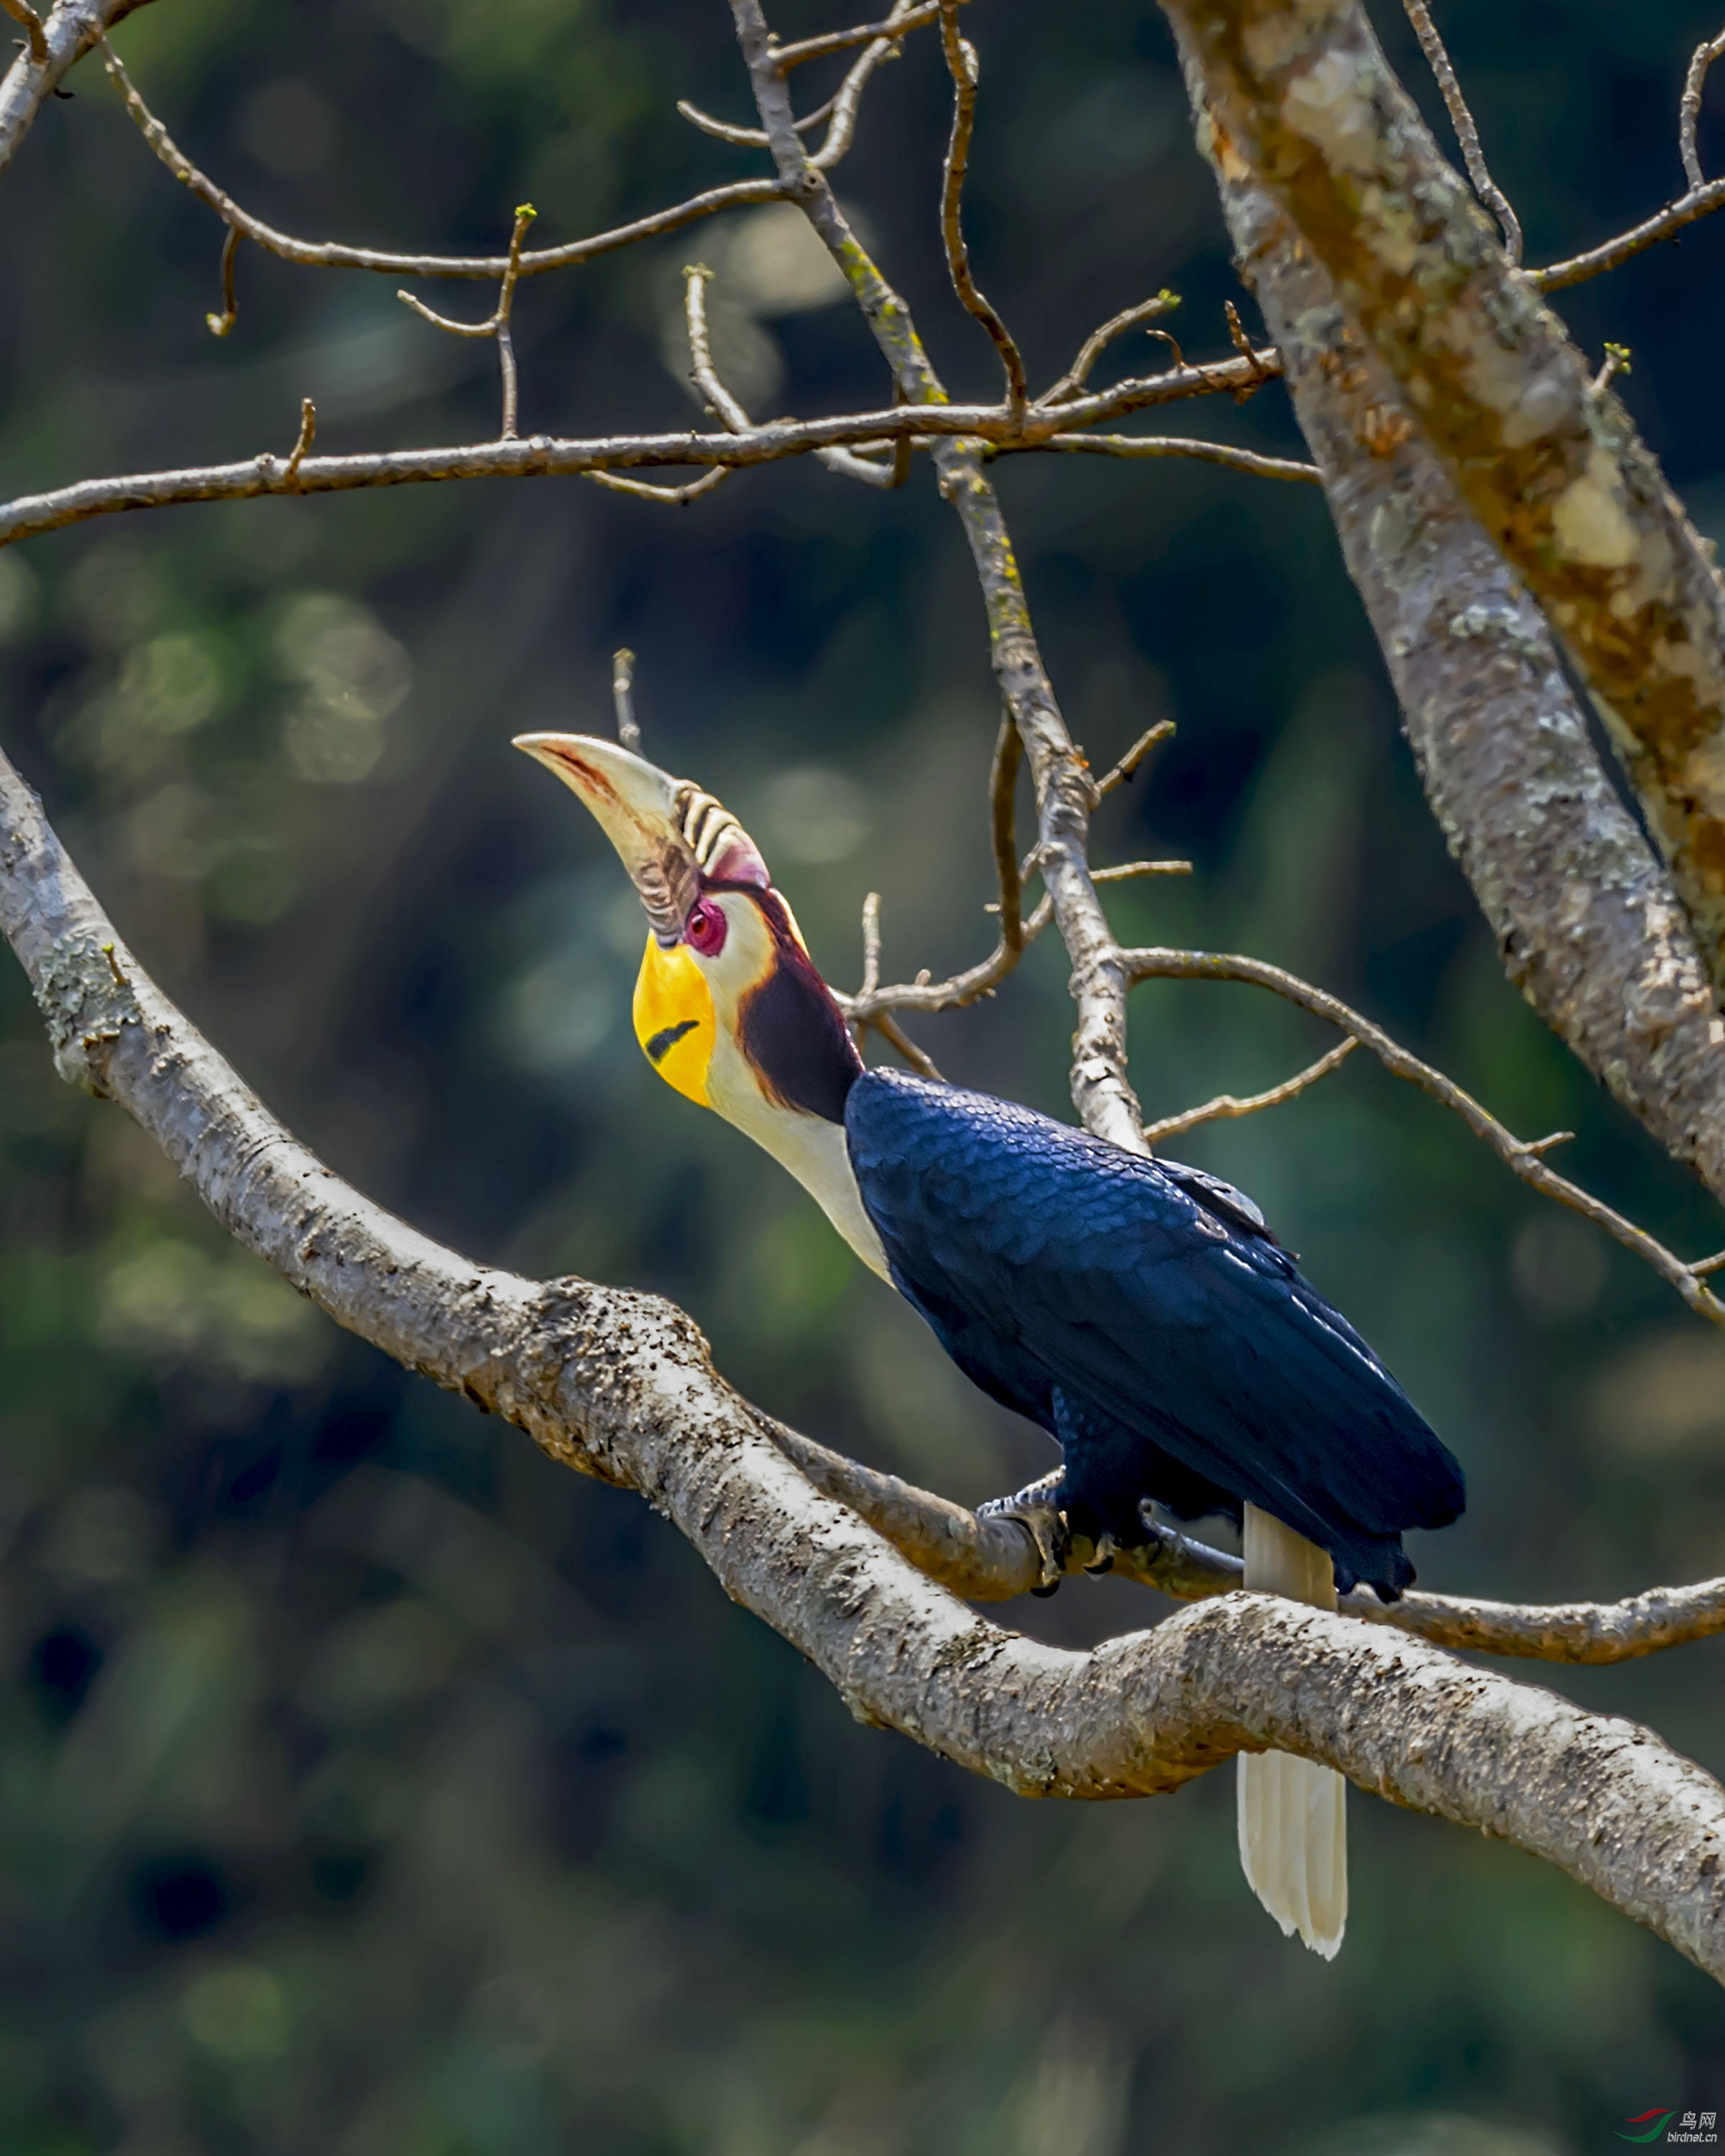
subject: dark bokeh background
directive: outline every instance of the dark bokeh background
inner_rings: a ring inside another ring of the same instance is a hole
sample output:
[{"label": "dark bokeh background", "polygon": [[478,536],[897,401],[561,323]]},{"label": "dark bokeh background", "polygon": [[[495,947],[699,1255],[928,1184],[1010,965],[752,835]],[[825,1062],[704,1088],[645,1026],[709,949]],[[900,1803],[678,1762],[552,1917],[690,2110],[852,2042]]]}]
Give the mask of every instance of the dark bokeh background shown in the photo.
[{"label": "dark bokeh background", "polygon": [[[57,1085],[20,979],[0,973],[0,2146],[18,2156],[329,2151],[331,2156],[1118,2156],[1166,2148],[1514,2156],[1593,2150],[1650,2104],[1725,2107],[1725,2005],[1680,1958],[1534,1860],[1355,1798],[1352,1929],[1332,1969],[1280,1940],[1236,1870],[1230,1773],[1161,1804],[1027,1805],[846,1716],[637,1499],[586,1484],[331,1328],[218,1234],[124,1117]],[[429,1230],[490,1261],[652,1286],[685,1301],[752,1395],[819,1436],[971,1499],[1040,1467],[1041,1440],[993,1415],[764,1158],[649,1079],[625,1017],[641,921],[579,810],[506,744],[521,726],[606,725],[608,652],[634,645],[649,750],[716,790],[757,832],[832,976],[855,980],[860,898],[879,886],[895,973],[975,956],[988,937],[983,786],[995,722],[977,593],[922,465],[896,496],[789,467],[742,477],[684,514],[562,481],[189,509],[90,526],[0,555],[0,726],[127,937],[196,1019],[336,1168]],[[1052,670],[1076,732],[1100,762],[1164,714],[1179,738],[1098,820],[1098,860],[1183,852],[1198,872],[1110,898],[1124,935],[1252,949],[1351,994],[1527,1131],[1575,1127],[1574,1171],[1690,1250],[1725,1241],[1712,1206],[1612,1111],[1517,1002],[1429,819],[1318,495],[1200,468],[1021,463],[1000,475]],[[1439,1109],[1359,1060],[1297,1106],[1183,1146],[1246,1185],[1395,1366],[1469,1467],[1467,1521],[1416,1553],[1430,1583],[1513,1597],[1599,1594],[1720,1571],[1725,1551],[1725,1350],[1615,1247],[1537,1203]],[[163,0],[121,33],[143,86],[184,144],[259,210],[302,232],[442,248],[496,246],[524,197],[552,241],[755,166],[675,117],[677,95],[748,116],[717,0],[320,0],[287,9]],[[495,426],[492,356],[410,319],[388,280],[302,272],[244,252],[234,335],[209,338],[219,231],[151,158],[90,65],[8,175],[0,249],[0,480],[9,493],[106,471],[287,449],[309,393],[327,447],[472,439]],[[1193,352],[1222,350],[1226,249],[1154,8],[988,0],[972,227],[980,267],[1046,379],[1101,316],[1168,282]],[[864,331],[772,217],[687,234],[522,290],[523,429],[572,433],[681,422],[677,270],[696,254],[719,270],[721,357],[758,411],[833,409],[885,393]],[[1676,191],[1675,103],[1689,48],[1717,23],[1702,0],[1461,0],[1445,11],[1497,170],[1543,259],[1616,229]],[[1564,300],[1579,336],[1633,346],[1628,400],[1703,525],[1725,525],[1722,221]],[[927,39],[879,77],[841,183],[958,388],[990,390],[988,349],[943,291],[932,208],[946,88]],[[1137,999],[1134,1072],[1153,1113],[1285,1075],[1321,1036],[1246,989],[1165,986]],[[1069,1010],[1051,948],[993,1005],[923,1032],[947,1072],[1064,1113]],[[1719,1645],[1553,1682],[1725,1768]],[[1011,1615],[1069,1641],[1145,1621],[1143,1596],[1103,1581]],[[1282,446],[1293,438],[1276,389],[1175,421]],[[477,316],[481,288],[428,291]],[[1718,95],[1702,146],[1725,161]]]}]

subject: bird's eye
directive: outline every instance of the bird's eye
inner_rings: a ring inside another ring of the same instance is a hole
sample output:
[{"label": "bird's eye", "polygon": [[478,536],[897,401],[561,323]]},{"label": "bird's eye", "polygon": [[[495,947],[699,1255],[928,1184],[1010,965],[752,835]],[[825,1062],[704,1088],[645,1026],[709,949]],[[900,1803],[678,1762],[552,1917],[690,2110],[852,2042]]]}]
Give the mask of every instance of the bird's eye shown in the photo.
[{"label": "bird's eye", "polygon": [[727,927],[726,918],[722,907],[712,900],[701,900],[692,909],[685,923],[684,940],[691,949],[703,957],[716,957],[724,947]]}]

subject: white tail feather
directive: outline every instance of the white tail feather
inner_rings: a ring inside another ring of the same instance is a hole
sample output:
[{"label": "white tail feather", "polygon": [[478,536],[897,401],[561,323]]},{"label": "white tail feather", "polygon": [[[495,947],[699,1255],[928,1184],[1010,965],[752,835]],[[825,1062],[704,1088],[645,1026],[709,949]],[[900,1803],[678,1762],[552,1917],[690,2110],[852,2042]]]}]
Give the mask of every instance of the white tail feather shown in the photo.
[{"label": "white tail feather", "polygon": [[[1286,1935],[1298,1933],[1307,1946],[1328,1960],[1336,1954],[1343,1936],[1348,1902],[1344,1781],[1334,1770],[1288,1754],[1268,1753],[1240,1754],[1238,1827],[1240,1858],[1246,1881]],[[1328,1609],[1337,1606],[1330,1556],[1268,1513],[1248,1503],[1244,1522],[1244,1585]]]}]

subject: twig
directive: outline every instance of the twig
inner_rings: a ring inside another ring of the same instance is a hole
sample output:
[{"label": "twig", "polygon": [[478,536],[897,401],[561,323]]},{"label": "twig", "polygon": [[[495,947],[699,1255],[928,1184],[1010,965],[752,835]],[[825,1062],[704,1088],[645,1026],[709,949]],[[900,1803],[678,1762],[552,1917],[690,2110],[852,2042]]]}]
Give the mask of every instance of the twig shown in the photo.
[{"label": "twig", "polygon": [[1689,224],[1725,205],[1725,177],[1690,190],[1639,224],[1587,251],[1541,269],[1524,273],[1531,284],[1543,293],[1565,289],[1612,270],[1650,247],[1673,237]]},{"label": "twig", "polygon": [[1091,870],[1091,880],[1095,884],[1106,884],[1158,876],[1185,876],[1192,874],[1194,865],[1189,859],[1143,860],[1142,860]]},{"label": "twig", "polygon": [[285,470],[284,479],[290,485],[295,483],[305,455],[314,442],[316,430],[316,410],[313,400],[308,397],[301,399],[300,424],[297,439]]},{"label": "twig", "polygon": [[621,747],[638,753],[641,747],[641,732],[634,711],[633,680],[635,654],[627,648],[620,648],[614,654],[612,686],[617,734]]},{"label": "twig", "polygon": [[1545,1166],[1542,1155],[1570,1135],[1558,1132],[1532,1142],[1520,1140],[1454,1081],[1399,1045],[1387,1033],[1340,999],[1276,966],[1245,956],[1161,948],[1123,951],[1122,961],[1132,983],[1154,978],[1230,980],[1262,987],[1333,1024],[1370,1050],[1389,1072],[1416,1086],[1456,1114],[1520,1180],[1590,1220],[1645,1261],[1676,1291],[1692,1310],[1715,1324],[1725,1326],[1725,1306],[1708,1291],[1697,1270],[1613,1209]]},{"label": "twig", "polygon": [[[1004,434],[1009,424],[1002,407],[917,403],[878,412],[807,421],[776,420],[737,437],[696,432],[570,441],[542,435],[472,444],[307,459],[300,480],[305,491],[334,491],[466,478],[583,474],[620,491],[675,505],[694,499],[720,484],[725,471],[852,444],[971,436],[985,442]],[[209,501],[247,498],[270,491],[278,471],[272,459],[250,460],[89,480],[0,505],[0,544],[110,513]],[[1015,448],[1037,445],[1039,428],[1096,418],[1219,389],[1225,368],[1174,369],[1166,375],[1126,382],[1098,397],[1073,401],[1060,408],[1059,420],[1028,416]],[[680,465],[720,466],[681,488],[667,489],[614,476],[619,470]]]},{"label": "twig", "polygon": [[691,353],[692,378],[716,415],[733,434],[751,433],[753,425],[746,410],[720,380],[712,361],[705,305],[705,286],[714,273],[703,264],[687,265],[684,271],[686,328]]},{"label": "twig", "polygon": [[780,74],[809,62],[861,44],[897,37],[911,29],[934,22],[941,13],[940,0],[927,0],[927,4],[895,9],[888,19],[787,44],[772,46],[772,62]]},{"label": "twig", "polygon": [[501,282],[495,319],[501,382],[501,439],[514,439],[517,436],[518,381],[511,326],[512,301],[520,272],[521,249],[526,234],[537,213],[531,204],[522,204],[516,208],[510,246],[508,265]]},{"label": "twig", "polygon": [[[1645,1656],[1725,1631],[1725,1578],[1687,1586],[1652,1588],[1621,1602],[1519,1604],[1412,1590],[1387,1606],[1372,1591],[1358,1589],[1339,1599],[1338,1611],[1351,1618],[1409,1633],[1435,1645],[1507,1657],[1573,1665],[1603,1666]],[[1043,1561],[1027,1535],[1008,1517],[979,1516],[942,1497],[863,1465],[757,1413],[758,1424],[818,1490],[857,1512],[924,1573],[973,1602],[993,1603],[1022,1596],[1040,1583]],[[1241,1559],[1158,1522],[1147,1527],[1144,1542],[1116,1552],[1111,1573],[1185,1602],[1206,1600],[1237,1591],[1243,1583]],[[1075,1534],[1066,1566],[1068,1576],[1080,1576],[1095,1559],[1094,1544]]]},{"label": "twig", "polygon": [[890,1013],[882,1011],[871,1015],[865,1023],[880,1033],[910,1067],[924,1078],[942,1083],[942,1074],[931,1058],[906,1035],[896,1019]]},{"label": "twig", "polygon": [[1042,407],[1053,406],[1082,389],[1106,345],[1131,327],[1172,311],[1180,304],[1178,295],[1165,288],[1153,297],[1122,311],[1098,327],[1085,341],[1070,368],[1035,401]]},{"label": "twig", "polygon": [[[104,64],[146,141],[167,168],[231,228],[271,254],[304,266],[354,270],[388,275],[495,281],[509,270],[510,255],[467,256],[412,254],[305,240],[273,227],[248,211],[186,157],[150,110],[108,41],[100,41]],[[726,208],[783,199],[784,191],[777,180],[742,180],[703,192],[670,208],[602,233],[546,249],[522,251],[516,268],[520,277],[532,277],[580,264],[677,229]]]},{"label": "twig", "polygon": [[398,291],[397,297],[429,323],[446,332],[464,338],[494,338],[497,345],[501,382],[501,424],[499,439],[505,441],[517,439],[518,379],[511,325],[513,295],[521,270],[522,245],[526,232],[537,214],[531,203],[517,207],[497,302],[490,316],[474,324],[440,315],[404,289]]},{"label": "twig", "polygon": [[24,0],[0,0],[0,5],[9,17],[25,29],[28,54],[32,64],[40,69],[47,67],[49,57],[48,44],[41,22]]},{"label": "twig", "polygon": [[880,963],[880,900],[879,892],[870,891],[865,896],[862,907],[861,928],[863,951],[863,964],[860,999],[866,999],[873,995],[879,986]]},{"label": "twig", "polygon": [[[1106,455],[1130,459],[1176,456],[1189,458],[1268,478],[1322,485],[1321,474],[1314,465],[1196,439],[1156,436],[1061,434],[1022,446],[1042,450]],[[1008,442],[990,448],[989,455],[1016,454],[1020,445]]]},{"label": "twig", "polygon": [[941,213],[942,236],[951,280],[963,305],[984,328],[996,348],[1007,378],[1009,417],[1015,420],[1022,415],[1029,397],[1023,358],[1002,317],[978,286],[970,264],[962,221],[963,193],[973,127],[979,61],[975,48],[958,33],[957,10],[961,0],[941,0],[941,24],[943,51],[954,91],[953,122],[943,170]]},{"label": "twig", "polygon": [[[1270,377],[1260,369],[1254,342],[1243,322],[1235,303],[1230,300],[1224,302],[1224,320],[1231,341],[1236,351],[1251,370],[1254,386]],[[1245,393],[1241,393],[1236,401],[1245,402]]]},{"label": "twig", "polygon": [[1521,262],[1523,242],[1520,223],[1509,202],[1492,180],[1481,149],[1477,128],[1443,42],[1431,17],[1426,0],[1404,0],[1405,11],[1444,100],[1476,195],[1497,218],[1502,231],[1507,259],[1515,265]]},{"label": "twig", "polygon": [[1630,348],[1620,343],[1607,341],[1604,346],[1604,359],[1591,382],[1592,393],[1597,397],[1604,393],[1618,374],[1631,372]]},{"label": "twig", "polygon": [[1177,730],[1175,721],[1165,718],[1154,722],[1135,742],[1095,786],[1095,796],[1098,802],[1122,785],[1131,782],[1141,763],[1151,751],[1173,737]]},{"label": "twig", "polygon": [[223,311],[218,315],[213,312],[205,314],[206,323],[212,334],[218,338],[226,338],[237,321],[237,297],[235,277],[235,264],[240,234],[237,227],[228,226],[221,252],[219,267]]},{"label": "twig", "polygon": [[1692,57],[1679,106],[1679,149],[1683,168],[1692,192],[1702,190],[1707,184],[1697,149],[1698,123],[1706,79],[1711,64],[1725,52],[1725,29],[1698,45]]},{"label": "twig", "polygon": [[1023,950],[1022,890],[1015,829],[1016,783],[1024,748],[1015,724],[1009,713],[1003,716],[990,775],[991,834],[998,878],[998,911],[1003,951],[1015,959]]},{"label": "twig", "polygon": [[[829,114],[832,121],[823,143],[810,162],[819,169],[830,169],[846,153],[851,141],[863,89],[878,66],[900,54],[899,33],[915,25],[906,19],[914,11],[901,0],[882,28],[883,34],[874,40],[848,71],[837,93],[816,111],[793,123],[795,132],[803,134]],[[705,131],[741,146],[770,146],[765,129],[739,127],[716,121],[685,101],[677,105],[680,113]],[[938,10],[929,7],[916,18],[919,24],[933,21]]]},{"label": "twig", "polygon": [[1145,1137],[1152,1146],[1212,1121],[1242,1117],[1287,1102],[1339,1067],[1360,1044],[1356,1037],[1349,1036],[1310,1065],[1279,1086],[1259,1094],[1245,1096],[1222,1094],[1199,1106],[1145,1126]]},{"label": "twig", "polygon": [[668,487],[640,481],[603,470],[589,470],[586,475],[602,488],[642,500],[677,508],[684,507],[712,492],[716,488],[734,475],[734,467],[720,466],[706,472],[701,478],[680,486]]},{"label": "twig", "polygon": [[[686,100],[678,100],[675,108],[678,114],[708,136],[737,146],[767,146],[768,138],[763,129],[736,126],[711,116]],[[835,93],[821,105],[794,122],[798,133],[807,133],[828,116],[838,103],[839,93]]]}]

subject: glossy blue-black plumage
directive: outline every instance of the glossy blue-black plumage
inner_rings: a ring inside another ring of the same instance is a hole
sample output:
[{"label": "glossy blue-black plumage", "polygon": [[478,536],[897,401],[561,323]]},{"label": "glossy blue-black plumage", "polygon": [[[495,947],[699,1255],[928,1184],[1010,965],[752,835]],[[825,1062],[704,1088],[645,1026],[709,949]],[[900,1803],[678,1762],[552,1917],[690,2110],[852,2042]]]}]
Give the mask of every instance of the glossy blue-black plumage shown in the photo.
[{"label": "glossy blue-black plumage", "polygon": [[1240,1194],[1189,1167],[1145,1160],[1016,1105],[892,1072],[870,1070],[855,1080],[845,1108],[848,1145],[864,1204],[881,1238],[896,1282],[958,1364],[983,1389],[1053,1434],[1065,1453],[1064,1505],[1077,1521],[1132,1540],[1142,1499],[1156,1499],[1182,1517],[1257,1504],[1330,1552],[1343,1589],[1358,1578],[1393,1596],[1414,1577],[1399,1541],[1404,1529],[1444,1526],[1461,1512],[1466,1494],[1459,1466],[1357,1332],[1311,1287]]}]

